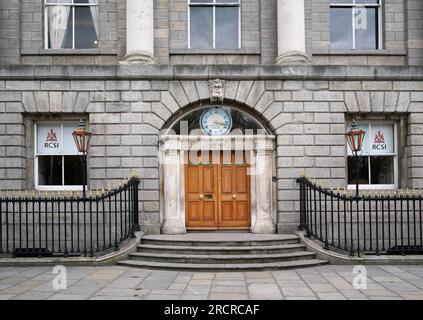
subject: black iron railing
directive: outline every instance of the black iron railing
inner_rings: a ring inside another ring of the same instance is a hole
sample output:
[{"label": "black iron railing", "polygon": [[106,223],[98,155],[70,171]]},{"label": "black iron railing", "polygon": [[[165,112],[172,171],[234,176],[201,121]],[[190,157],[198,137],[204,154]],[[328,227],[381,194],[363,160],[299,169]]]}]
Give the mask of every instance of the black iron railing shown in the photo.
[{"label": "black iron railing", "polygon": [[135,231],[139,230],[138,209],[138,195],[139,179],[131,178],[125,183],[115,189],[104,191],[91,192],[84,198],[78,193],[51,193],[47,195],[34,192],[0,192],[0,254],[12,254],[16,256],[51,256],[60,255],[65,257],[70,256],[93,256],[97,253],[110,249],[119,250],[119,244],[130,237],[135,237]]},{"label": "black iron railing", "polygon": [[300,230],[304,230],[307,236],[316,238],[322,242],[325,249],[337,249],[349,252],[351,255],[364,253],[369,254],[406,254],[423,253],[422,212],[423,206],[423,190],[411,190],[381,191],[375,194],[366,192],[357,197],[348,191],[334,190],[320,186],[305,178],[298,179],[300,195]]}]

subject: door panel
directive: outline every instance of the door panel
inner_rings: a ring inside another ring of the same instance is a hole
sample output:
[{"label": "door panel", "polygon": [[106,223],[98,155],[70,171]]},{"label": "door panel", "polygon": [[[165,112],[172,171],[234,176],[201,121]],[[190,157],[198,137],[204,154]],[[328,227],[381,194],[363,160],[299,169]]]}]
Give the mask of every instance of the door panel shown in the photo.
[{"label": "door panel", "polygon": [[236,173],[236,182],[237,184],[236,188],[236,192],[241,193],[246,193],[247,191],[247,185],[246,187],[247,181],[246,177],[247,175],[247,168],[245,167],[235,167]]},{"label": "door panel", "polygon": [[187,172],[188,172],[186,182],[187,193],[194,193],[198,190],[199,172],[198,173],[199,167],[188,167]]},{"label": "door panel", "polygon": [[189,164],[185,166],[186,214],[186,220],[187,228],[210,228],[214,229],[237,228],[241,229],[250,227],[251,214],[250,207],[250,178],[247,173],[248,167],[246,164],[235,164],[235,157],[232,153],[232,163],[227,161],[224,163],[209,165],[197,165]]},{"label": "door panel", "polygon": [[215,206],[213,201],[206,201],[208,202],[203,202],[204,216],[203,218],[205,222],[206,221],[214,222],[215,218]]},{"label": "door panel", "polygon": [[187,228],[218,228],[218,221],[216,212],[217,204],[217,169],[215,166],[207,165],[194,165],[190,164],[185,166],[185,170],[186,200],[186,224]]},{"label": "door panel", "polygon": [[221,185],[221,192],[224,193],[232,193],[232,171],[230,167],[225,166],[221,168],[221,173],[220,177]]},{"label": "door panel", "polygon": [[249,209],[248,202],[238,201],[237,206],[237,217],[236,217],[238,221],[249,221],[249,218],[250,214]]},{"label": "door panel", "polygon": [[220,194],[221,200],[221,212],[220,216],[219,227],[224,228],[246,228],[250,227],[251,214],[250,207],[250,178],[247,174],[247,165],[239,165],[234,163],[229,165],[225,164],[220,166],[221,190]]},{"label": "door panel", "polygon": [[214,175],[215,167],[213,166],[204,166],[203,168],[202,166],[203,172],[203,190],[202,188],[203,193],[213,193],[215,192],[215,188]]}]

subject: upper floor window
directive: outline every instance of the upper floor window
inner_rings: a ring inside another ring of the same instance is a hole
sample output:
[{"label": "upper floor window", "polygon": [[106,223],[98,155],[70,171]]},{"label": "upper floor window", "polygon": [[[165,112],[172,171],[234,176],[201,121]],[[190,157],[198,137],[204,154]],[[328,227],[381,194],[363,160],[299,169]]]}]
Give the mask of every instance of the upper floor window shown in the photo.
[{"label": "upper floor window", "polygon": [[98,0],[45,0],[45,45],[47,49],[89,49],[98,47]]},{"label": "upper floor window", "polygon": [[[383,189],[396,188],[398,184],[398,144],[396,136],[397,126],[395,122],[381,121],[374,121],[370,122],[359,122],[358,127],[366,132],[361,153],[359,156],[360,165],[359,172],[359,184],[366,189]],[[352,186],[356,183],[355,172],[356,163],[349,147],[348,150],[348,184]]]},{"label": "upper floor window", "polygon": [[330,10],[331,20],[331,49],[380,49],[381,37],[381,10],[382,0],[331,0]]},{"label": "upper floor window", "polygon": [[189,48],[215,49],[235,49],[240,48],[240,0],[189,0]]}]

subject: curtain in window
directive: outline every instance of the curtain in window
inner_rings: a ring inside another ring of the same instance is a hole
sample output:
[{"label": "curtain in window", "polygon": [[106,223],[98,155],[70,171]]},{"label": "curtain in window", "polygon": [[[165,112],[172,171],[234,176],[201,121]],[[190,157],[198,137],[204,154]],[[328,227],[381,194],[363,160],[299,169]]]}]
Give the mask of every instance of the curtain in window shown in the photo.
[{"label": "curtain in window", "polygon": [[[92,5],[94,6],[90,6],[91,13],[95,30],[96,32],[97,38],[99,37],[98,22],[98,6]],[[97,1],[99,0],[87,0],[92,4],[97,4]]]},{"label": "curtain in window", "polygon": [[[61,49],[65,38],[69,18],[70,10],[70,6],[62,6],[59,5],[55,6],[49,6],[49,27],[50,45],[52,49]],[[65,3],[69,3],[69,0],[56,0],[56,4]]]}]

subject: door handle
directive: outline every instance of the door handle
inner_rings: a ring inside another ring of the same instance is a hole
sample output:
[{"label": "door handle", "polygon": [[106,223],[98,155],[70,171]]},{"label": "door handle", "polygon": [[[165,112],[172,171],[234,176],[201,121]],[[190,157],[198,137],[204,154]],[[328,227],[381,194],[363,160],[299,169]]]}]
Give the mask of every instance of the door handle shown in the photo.
[{"label": "door handle", "polygon": [[200,194],[199,199],[202,200],[204,199],[204,195],[202,194]]},{"label": "door handle", "polygon": [[237,197],[237,195],[236,194],[232,194],[232,198],[234,201]]}]

